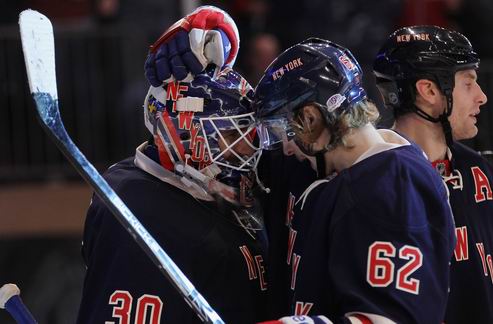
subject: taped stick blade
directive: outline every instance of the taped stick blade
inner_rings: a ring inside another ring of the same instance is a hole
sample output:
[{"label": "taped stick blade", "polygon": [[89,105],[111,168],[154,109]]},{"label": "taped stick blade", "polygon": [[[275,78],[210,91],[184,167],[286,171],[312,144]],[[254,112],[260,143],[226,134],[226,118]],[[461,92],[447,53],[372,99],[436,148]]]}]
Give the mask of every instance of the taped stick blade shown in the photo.
[{"label": "taped stick blade", "polygon": [[53,100],[57,100],[58,98],[56,83],[55,54],[53,30],[52,24],[48,18],[39,12],[32,10],[24,10],[19,17],[19,22],[22,45],[30,89],[32,93],[45,93],[50,95]]}]

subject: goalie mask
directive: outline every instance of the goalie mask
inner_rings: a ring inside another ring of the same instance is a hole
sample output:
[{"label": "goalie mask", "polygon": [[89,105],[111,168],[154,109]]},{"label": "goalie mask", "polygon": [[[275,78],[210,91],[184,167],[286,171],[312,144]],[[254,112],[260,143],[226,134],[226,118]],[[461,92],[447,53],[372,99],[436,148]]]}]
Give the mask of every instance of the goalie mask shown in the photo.
[{"label": "goalie mask", "polygon": [[[288,138],[294,137],[296,129],[290,125],[297,111],[305,105],[312,104],[318,107],[323,115],[331,135],[329,146],[334,147],[341,139],[340,132],[337,128],[337,121],[342,112],[347,111],[366,98],[366,93],[362,86],[362,71],[358,63],[349,50],[330,41],[315,38],[311,38],[289,48],[275,59],[266,70],[255,91],[254,107],[258,118],[261,122],[259,129],[261,145],[264,149],[276,149],[284,136]],[[303,150],[305,154],[316,155],[323,152],[310,152],[304,151],[302,146],[298,145]]]},{"label": "goalie mask", "polygon": [[255,121],[251,108],[250,101],[253,91],[250,85],[239,74],[228,68],[224,70],[214,79],[208,73],[198,74],[192,82],[172,82],[159,87],[150,87],[144,103],[145,125],[151,133],[158,151],[159,161],[162,167],[181,176],[189,178],[213,195],[218,194],[230,202],[247,207],[252,200],[250,189],[254,183],[254,172],[261,152],[255,141],[256,134]]}]

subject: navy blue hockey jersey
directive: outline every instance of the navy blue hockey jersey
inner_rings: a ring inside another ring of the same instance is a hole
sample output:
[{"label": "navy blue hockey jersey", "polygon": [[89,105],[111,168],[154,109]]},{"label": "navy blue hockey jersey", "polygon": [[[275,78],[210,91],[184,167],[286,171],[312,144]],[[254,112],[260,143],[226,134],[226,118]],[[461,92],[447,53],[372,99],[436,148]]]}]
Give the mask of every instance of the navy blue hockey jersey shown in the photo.
[{"label": "navy blue hockey jersey", "polygon": [[493,181],[493,169],[484,159],[475,152],[461,144],[455,142],[450,148],[452,155],[450,175],[444,177],[450,192],[450,201],[454,216],[456,229],[457,243],[452,260],[451,275],[451,288],[445,323],[493,323],[493,193],[492,189]]},{"label": "navy blue hockey jersey", "polygon": [[[173,186],[158,179],[136,167],[132,159],[127,159],[110,168],[104,176],[107,181],[194,285],[226,323],[252,323],[270,318],[266,313],[268,308],[267,295],[266,266],[260,243],[253,238],[228,215],[219,214],[214,204],[197,200]],[[83,256],[87,266],[87,270],[78,320],[78,324],[109,323],[201,323],[198,317],[145,254],[98,197],[94,196],[87,215],[84,233]]]},{"label": "navy blue hockey jersey", "polygon": [[270,306],[272,313],[272,318],[279,318],[287,314],[289,310],[289,303],[288,299],[289,291],[288,285],[290,278],[290,273],[286,266],[289,230],[295,202],[312,182],[316,180],[316,173],[307,160],[301,162],[293,155],[288,156],[284,155],[282,150],[275,151],[264,151],[259,166],[259,177],[269,189],[270,193],[265,195],[263,204],[265,225],[269,241],[268,267]]},{"label": "navy blue hockey jersey", "polygon": [[292,291],[291,314],[300,315],[325,315],[335,322],[342,321],[343,316],[353,312],[380,315],[398,323],[440,323],[444,317],[449,285],[449,263],[455,244],[453,220],[444,184],[419,149],[409,144],[372,155],[339,173],[328,182],[322,183],[308,194],[301,210],[301,204],[296,205],[290,236],[290,260],[291,278],[290,287]]}]

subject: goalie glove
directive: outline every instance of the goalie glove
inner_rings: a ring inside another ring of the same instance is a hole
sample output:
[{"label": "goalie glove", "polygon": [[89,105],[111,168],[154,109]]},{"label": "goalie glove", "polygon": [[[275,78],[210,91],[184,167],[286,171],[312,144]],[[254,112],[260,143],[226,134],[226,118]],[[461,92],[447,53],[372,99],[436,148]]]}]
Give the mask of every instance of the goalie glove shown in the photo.
[{"label": "goalie glove", "polygon": [[165,83],[175,80],[191,81],[194,75],[200,73],[210,64],[215,64],[217,73],[225,66],[233,67],[239,48],[239,34],[235,23],[231,17],[221,9],[211,6],[202,6],[170,27],[151,47],[145,65],[145,76],[152,86],[157,87]]},{"label": "goalie glove", "polygon": [[278,320],[263,322],[257,324],[332,324],[334,323],[327,318],[328,317],[322,316],[304,316],[298,315],[300,316],[290,316],[281,318]]}]

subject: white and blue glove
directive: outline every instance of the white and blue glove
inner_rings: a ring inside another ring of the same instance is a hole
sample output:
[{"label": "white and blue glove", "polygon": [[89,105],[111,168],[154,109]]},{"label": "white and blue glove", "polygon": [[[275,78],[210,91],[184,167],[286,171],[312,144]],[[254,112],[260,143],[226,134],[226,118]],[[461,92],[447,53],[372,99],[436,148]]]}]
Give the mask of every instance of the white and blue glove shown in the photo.
[{"label": "white and blue glove", "polygon": [[215,64],[217,73],[225,66],[232,67],[236,59],[239,48],[239,32],[233,19],[224,11],[213,6],[202,6],[173,25],[151,46],[145,65],[145,75],[150,84],[155,87],[174,80],[192,81],[193,76],[203,71],[209,64]]}]

